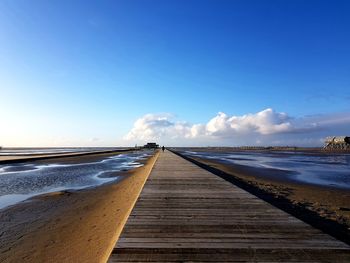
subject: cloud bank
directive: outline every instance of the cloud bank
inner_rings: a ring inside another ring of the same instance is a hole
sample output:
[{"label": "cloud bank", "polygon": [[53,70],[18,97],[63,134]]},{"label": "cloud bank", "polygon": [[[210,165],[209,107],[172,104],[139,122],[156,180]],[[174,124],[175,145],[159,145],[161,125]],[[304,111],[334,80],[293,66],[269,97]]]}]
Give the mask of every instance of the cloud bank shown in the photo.
[{"label": "cloud bank", "polygon": [[142,143],[148,141],[155,141],[172,145],[200,145],[204,146],[211,145],[287,145],[321,145],[324,136],[338,134],[350,129],[350,115],[346,114],[318,115],[308,116],[301,118],[294,118],[283,112],[277,112],[270,108],[268,108],[259,112],[247,114],[240,116],[230,116],[222,112],[220,112],[206,123],[193,124],[183,121],[179,121],[175,119],[174,115],[168,113],[162,114],[147,114],[137,120],[134,124],[133,128],[128,132],[124,138],[127,142]]}]

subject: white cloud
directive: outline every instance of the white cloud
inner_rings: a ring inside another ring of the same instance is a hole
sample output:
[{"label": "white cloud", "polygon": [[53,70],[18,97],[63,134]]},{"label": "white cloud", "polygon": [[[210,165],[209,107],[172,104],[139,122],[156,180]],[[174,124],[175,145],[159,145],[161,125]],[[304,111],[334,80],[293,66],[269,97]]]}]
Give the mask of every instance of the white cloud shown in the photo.
[{"label": "white cloud", "polygon": [[255,114],[249,114],[241,116],[233,116],[229,117],[224,113],[221,112],[207,123],[206,128],[208,134],[212,135],[225,136],[229,136],[235,134],[239,134],[256,133],[265,135],[270,134],[292,131],[293,127],[289,121],[290,119],[287,114],[283,113],[278,113],[273,110],[269,108]]},{"label": "white cloud", "polygon": [[176,134],[176,124],[171,121],[173,115],[167,114],[147,114],[137,120],[134,124],[134,126],[131,130],[125,137],[126,140],[156,140],[163,136],[168,136],[172,134]]},{"label": "white cloud", "polygon": [[[143,141],[159,141],[170,144],[181,145],[189,144],[193,145],[202,143],[224,144],[226,143],[239,145],[248,144],[287,144],[299,143],[319,144],[322,136],[322,130],[332,130],[330,126],[341,125],[349,127],[350,121],[349,114],[325,115],[310,116],[298,119],[290,117],[287,113],[277,112],[270,108],[255,113],[251,113],[239,116],[234,115],[230,116],[221,112],[204,124],[192,124],[182,121],[177,121],[172,114],[147,114],[137,120],[131,130],[123,139],[136,142]],[[316,132],[320,133],[309,138],[303,135]]]}]

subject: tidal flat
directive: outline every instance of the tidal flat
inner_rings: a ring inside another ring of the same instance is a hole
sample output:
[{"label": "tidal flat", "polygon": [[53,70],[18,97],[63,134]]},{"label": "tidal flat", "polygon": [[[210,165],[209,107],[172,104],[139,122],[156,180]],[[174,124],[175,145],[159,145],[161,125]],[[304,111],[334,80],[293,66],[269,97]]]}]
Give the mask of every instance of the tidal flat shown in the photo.
[{"label": "tidal flat", "polygon": [[106,261],[150,172],[156,158],[156,153],[152,151],[100,153],[79,156],[68,156],[15,164],[1,164],[1,171],[3,178],[2,196],[25,195],[25,200],[19,200],[8,198],[0,211],[0,262],[75,262],[78,255],[80,262],[102,262]]}]

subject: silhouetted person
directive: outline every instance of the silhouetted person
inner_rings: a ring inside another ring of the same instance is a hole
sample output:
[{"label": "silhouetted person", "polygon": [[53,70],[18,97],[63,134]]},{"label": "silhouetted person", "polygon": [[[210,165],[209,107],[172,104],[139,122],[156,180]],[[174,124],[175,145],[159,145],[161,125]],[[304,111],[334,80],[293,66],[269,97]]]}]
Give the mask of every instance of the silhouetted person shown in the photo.
[{"label": "silhouetted person", "polygon": [[166,147],[162,146],[162,150],[164,153],[165,148]]}]

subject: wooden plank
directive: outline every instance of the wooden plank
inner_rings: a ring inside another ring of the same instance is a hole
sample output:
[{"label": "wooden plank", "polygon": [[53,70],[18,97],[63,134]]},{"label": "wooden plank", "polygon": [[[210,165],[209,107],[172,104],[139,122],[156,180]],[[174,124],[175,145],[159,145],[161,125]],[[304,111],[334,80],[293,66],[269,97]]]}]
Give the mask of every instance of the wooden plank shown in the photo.
[{"label": "wooden plank", "polygon": [[131,214],[119,240],[108,262],[265,262],[350,262],[350,247],[295,218],[216,176],[171,153],[166,150],[159,158]]}]

